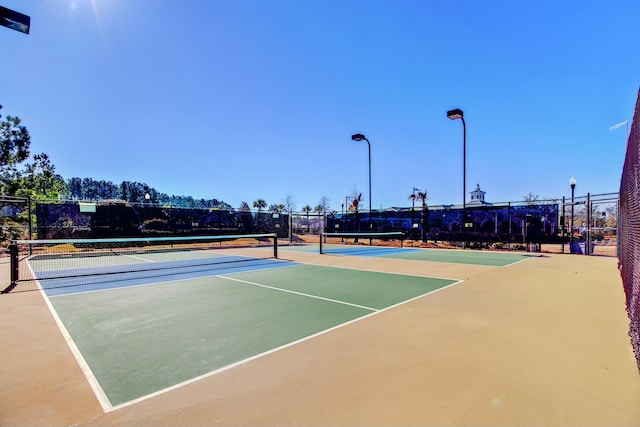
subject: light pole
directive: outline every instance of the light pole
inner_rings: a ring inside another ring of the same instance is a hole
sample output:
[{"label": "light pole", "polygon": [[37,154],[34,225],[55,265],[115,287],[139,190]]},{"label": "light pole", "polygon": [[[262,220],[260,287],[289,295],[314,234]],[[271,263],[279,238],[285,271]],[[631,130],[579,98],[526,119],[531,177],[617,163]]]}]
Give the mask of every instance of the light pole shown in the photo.
[{"label": "light pole", "polygon": [[[341,216],[342,228],[340,231],[344,232],[344,223],[345,225],[344,216],[344,210],[345,200],[341,200]],[[341,242],[344,242],[344,238],[341,238]]]},{"label": "light pole", "polygon": [[412,219],[411,226],[411,235],[413,239],[414,227],[414,222],[415,216],[414,212],[415,208],[415,192],[416,190],[419,191],[419,189],[415,187],[413,187],[412,192],[412,198],[411,196],[412,202],[412,210],[411,221]]},{"label": "light pole", "polygon": [[371,156],[370,143],[368,139],[364,135],[360,134],[355,134],[351,136],[353,141],[366,141],[368,145],[368,149],[369,171],[369,232],[372,233],[372,210],[371,205],[372,207],[371,192]]},{"label": "light pole", "polygon": [[573,249],[572,244],[573,244],[573,240],[574,214],[574,192],[577,180],[573,177],[571,177],[569,183],[570,181],[571,193],[571,212],[570,233],[570,253]]},{"label": "light pole", "polygon": [[459,109],[455,109],[447,112],[447,117],[452,120],[461,119],[463,126],[463,205],[462,214],[463,222],[462,226],[463,226],[462,232],[464,238],[464,232],[466,224],[465,212],[466,208],[466,123],[464,119],[463,111]]},{"label": "light pole", "polygon": [[348,231],[348,219],[349,201],[350,197],[346,196],[345,197],[345,204],[346,208],[345,213],[344,224],[343,231],[346,232]]}]

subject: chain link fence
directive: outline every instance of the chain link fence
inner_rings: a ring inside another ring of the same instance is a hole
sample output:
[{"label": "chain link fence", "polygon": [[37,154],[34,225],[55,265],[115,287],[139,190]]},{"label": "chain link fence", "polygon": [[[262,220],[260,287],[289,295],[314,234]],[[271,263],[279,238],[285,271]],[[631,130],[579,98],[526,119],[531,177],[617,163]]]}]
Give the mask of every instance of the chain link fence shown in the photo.
[{"label": "chain link fence", "polygon": [[619,243],[619,265],[626,297],[626,307],[630,321],[630,329],[629,333],[639,368],[640,370],[640,89],[639,91],[631,131],[629,135],[625,160],[621,179],[620,196]]}]

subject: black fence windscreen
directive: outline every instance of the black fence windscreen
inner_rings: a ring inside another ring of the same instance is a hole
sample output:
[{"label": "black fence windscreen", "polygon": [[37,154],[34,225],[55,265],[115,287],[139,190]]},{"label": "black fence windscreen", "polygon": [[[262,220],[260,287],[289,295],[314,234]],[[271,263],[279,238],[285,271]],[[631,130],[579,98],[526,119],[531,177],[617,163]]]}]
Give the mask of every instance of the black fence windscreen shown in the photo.
[{"label": "black fence windscreen", "polygon": [[[559,206],[556,202],[547,204],[507,205],[496,206],[492,205],[472,206],[465,209],[458,207],[435,209],[373,211],[371,218],[372,232],[404,231],[408,238],[426,240],[489,242],[529,242],[533,243],[554,242],[559,241]],[[362,232],[369,230],[369,212],[351,213],[337,214],[328,217],[326,231],[331,232]]]},{"label": "black fence windscreen", "polygon": [[193,209],[165,207],[127,203],[96,203],[67,202],[63,203],[40,203],[36,205],[37,239],[84,238],[177,236],[261,233],[276,233],[283,238],[289,236],[289,219],[287,213],[282,213],[247,211],[236,211],[216,209]]},{"label": "black fence windscreen", "polygon": [[11,240],[24,239],[30,238],[31,225],[30,222],[30,208],[31,204],[30,199],[6,196],[0,196],[0,245],[5,248]]}]

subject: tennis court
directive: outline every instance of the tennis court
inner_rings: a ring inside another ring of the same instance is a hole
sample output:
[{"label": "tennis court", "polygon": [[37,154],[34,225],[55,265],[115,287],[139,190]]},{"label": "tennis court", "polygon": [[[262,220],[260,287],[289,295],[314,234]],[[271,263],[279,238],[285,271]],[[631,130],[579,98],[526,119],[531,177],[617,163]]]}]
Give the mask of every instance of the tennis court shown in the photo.
[{"label": "tennis court", "polygon": [[487,266],[496,266],[505,267],[528,259],[539,254],[530,253],[481,250],[460,250],[407,247],[403,246],[403,234],[396,232],[350,233],[322,233],[319,244],[310,244],[286,247],[285,250],[312,252],[317,252],[326,255],[369,257],[386,258],[432,262]]},{"label": "tennis court", "polygon": [[[454,280],[308,265],[250,255],[255,249],[244,249],[241,257],[236,250],[149,250],[138,245],[121,253],[118,245],[126,242],[117,238],[106,251],[104,241],[91,241],[91,251],[34,255],[23,261],[47,296],[51,310],[102,406],[105,411],[188,383],[348,323],[422,296],[458,282]],[[74,248],[89,245],[75,243]]]},{"label": "tennis court", "polygon": [[[402,248],[359,245],[337,245],[323,245],[323,253],[330,255],[344,255],[370,257],[377,257],[434,262],[466,264],[478,265],[497,266],[504,267],[515,263],[524,261],[535,255],[524,254],[516,252],[509,253],[501,252],[479,251],[467,251],[439,249]],[[309,250],[318,250],[314,248]]]},{"label": "tennis court", "polygon": [[[504,253],[480,252],[488,260],[461,257],[479,252],[462,251],[455,261],[428,250],[392,251],[372,256],[345,254],[319,255],[316,247],[282,247],[276,259],[269,245],[173,252],[133,250],[87,257],[82,251],[55,257],[47,253],[30,257],[28,273],[40,277],[39,292],[19,292],[32,282],[19,283],[13,293],[0,297],[0,339],[10,350],[0,368],[5,387],[0,390],[0,418],[5,425],[420,425],[611,425],[632,425],[640,416],[636,405],[640,390],[626,333],[626,317],[614,259],[553,255],[534,257]],[[60,258],[66,262],[78,279],[63,279]],[[166,261],[179,263],[160,271]]]}]

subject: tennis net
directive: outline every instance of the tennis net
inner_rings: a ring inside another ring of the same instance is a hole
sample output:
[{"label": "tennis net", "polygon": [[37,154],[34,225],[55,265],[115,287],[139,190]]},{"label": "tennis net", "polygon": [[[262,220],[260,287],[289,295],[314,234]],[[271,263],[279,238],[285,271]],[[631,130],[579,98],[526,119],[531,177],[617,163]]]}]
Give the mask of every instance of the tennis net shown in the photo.
[{"label": "tennis net", "polygon": [[256,265],[267,262],[273,262],[273,258],[277,258],[277,234],[246,234],[240,235],[136,238],[28,240],[16,240],[9,246],[11,275],[11,285],[2,292],[43,289],[152,278],[161,276],[187,274],[202,271],[235,269],[239,263]]},{"label": "tennis net", "polygon": [[332,233],[322,233],[320,240],[320,254],[325,253],[324,248],[324,244],[355,244],[368,242],[371,245],[390,245],[402,247],[403,246],[404,234],[403,232],[374,232],[370,233],[362,232],[336,232]]}]

